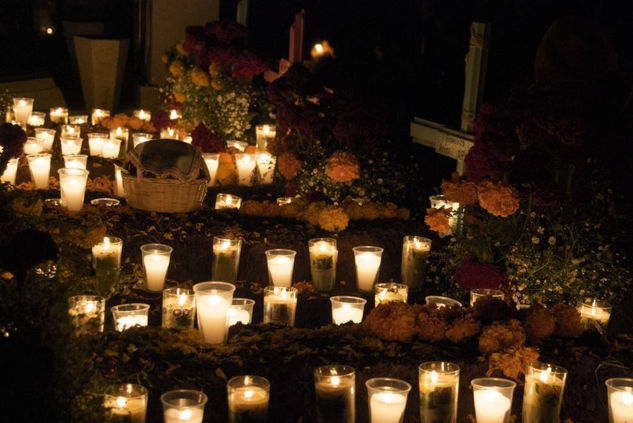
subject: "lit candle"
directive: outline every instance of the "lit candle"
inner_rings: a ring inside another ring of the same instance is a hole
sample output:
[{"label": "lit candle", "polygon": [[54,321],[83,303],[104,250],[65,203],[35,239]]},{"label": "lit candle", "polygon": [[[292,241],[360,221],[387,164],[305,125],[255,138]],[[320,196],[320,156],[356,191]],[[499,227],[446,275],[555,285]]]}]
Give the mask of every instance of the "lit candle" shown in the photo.
[{"label": "lit candle", "polygon": [[15,185],[17,171],[19,162],[19,158],[13,158],[8,161],[5,171],[0,177],[0,182],[5,182],[10,184]]},{"label": "lit candle", "polygon": [[31,115],[33,108],[34,98],[13,98],[13,107],[14,117],[17,122],[23,125],[26,125]]},{"label": "lit candle", "polygon": [[69,298],[68,302],[69,304],[68,311],[73,329],[77,335],[88,334],[93,334],[103,332],[105,316],[105,297],[89,295],[77,295]]},{"label": "lit candle", "polygon": [[238,174],[238,184],[245,186],[252,186],[253,173],[257,163],[255,159],[255,155],[246,153],[235,153],[235,158]]},{"label": "lit candle", "polygon": [[297,289],[290,287],[271,287],[269,286],[264,288],[264,308],[263,323],[275,323],[284,324],[290,326],[294,326],[295,317],[297,302]]},{"label": "lit candle", "polygon": [[109,158],[113,159],[118,157],[120,152],[122,140],[118,138],[111,138],[102,140],[102,149],[101,156],[104,158]]},{"label": "lit candle", "polygon": [[608,302],[589,298],[582,303],[578,309],[581,317],[581,321],[585,329],[595,329],[602,333],[606,330],[610,317],[611,307]]},{"label": "lit candle", "polygon": [[170,112],[169,116],[170,120],[176,120],[180,118],[182,118],[176,109],[172,109]]},{"label": "lit candle", "polygon": [[125,197],[125,191],[123,185],[122,173],[122,169],[118,165],[114,165],[115,179],[116,185],[115,183],[116,191],[115,195],[116,195],[123,198]]},{"label": "lit candle", "polygon": [[257,168],[259,179],[262,184],[269,184],[273,183],[275,167],[276,163],[276,157],[272,156],[268,153],[261,153],[257,155]]},{"label": "lit candle", "polygon": [[229,194],[221,193],[216,195],[215,210],[226,209],[239,209],[242,201],[241,197]]},{"label": "lit candle", "polygon": [[111,129],[110,132],[110,138],[115,138],[120,139],[126,145],[129,138],[129,129],[125,127],[116,127],[118,128]]},{"label": "lit candle", "polygon": [[230,140],[228,141],[227,142],[227,148],[231,148],[236,150],[243,153],[248,145],[248,142],[235,140]]},{"label": "lit candle", "polygon": [[316,397],[316,403],[317,419],[319,423],[328,423],[332,422],[351,423],[355,423],[355,371],[351,366],[331,365],[316,368],[314,373]]},{"label": "lit candle", "polygon": [[293,202],[294,198],[295,197],[280,197],[276,199],[277,205],[281,206],[290,204]]},{"label": "lit candle", "polygon": [[83,139],[79,137],[64,137],[64,136],[60,138],[62,155],[73,155],[80,154]]},{"label": "lit candle", "polygon": [[133,144],[133,148],[140,144],[148,141],[152,139],[153,139],[153,135],[149,133],[136,133],[132,135]]},{"label": "lit candle", "polygon": [[26,141],[23,146],[23,151],[25,155],[36,155],[42,152],[43,152],[43,150],[42,146],[38,140],[34,137],[28,137]]},{"label": "lit candle", "polygon": [[91,114],[91,123],[94,127],[95,126],[101,123],[101,120],[105,118],[110,116],[110,110],[109,110],[94,108]]},{"label": "lit candle", "polygon": [[309,240],[310,265],[311,271],[312,281],[315,287],[319,291],[329,291],[334,287],[336,279],[336,267],[338,252],[336,245],[336,240],[332,238],[317,238]]},{"label": "lit candle", "polygon": [[162,328],[193,328],[195,311],[195,296],[193,290],[184,288],[168,288],[163,291],[162,308]]},{"label": "lit candle", "polygon": [[455,307],[453,306],[461,307],[462,305],[460,302],[451,298],[442,296],[426,296],[425,299],[426,304],[436,304],[437,308],[450,307]]},{"label": "lit candle", "polygon": [[486,297],[491,297],[495,299],[504,300],[506,295],[501,290],[495,289],[474,289],[470,291],[470,306],[472,307],[478,299]]},{"label": "lit candle", "polygon": [[368,391],[370,414],[370,423],[401,423],[403,418],[406,406],[408,393],[411,389],[411,385],[404,381],[398,379],[384,378],[372,378],[365,383]]},{"label": "lit candle", "polygon": [[208,186],[214,186],[216,182],[216,178],[217,170],[219,166],[219,161],[220,153],[203,153],[202,156],[206,164],[209,174],[209,179]]},{"label": "lit candle", "polygon": [[111,288],[118,280],[120,271],[121,257],[123,245],[123,241],[119,238],[115,237],[104,237],[102,242],[98,243],[92,247],[92,264],[95,271],[97,282],[97,290],[105,296],[110,292]]},{"label": "lit candle", "polygon": [[380,266],[383,249],[379,247],[369,246],[358,246],[353,248],[355,260],[357,277],[357,283],[359,291],[371,291],[373,286],[377,279]]},{"label": "lit candle", "polygon": [[32,126],[37,127],[44,125],[46,116],[46,113],[42,112],[32,112],[32,113],[28,120],[28,125]]},{"label": "lit candle", "polygon": [[422,423],[441,422],[457,422],[457,413],[459,386],[460,369],[458,365],[447,362],[426,362],[419,365],[420,420]]},{"label": "lit candle", "polygon": [[195,293],[196,299],[198,322],[199,329],[202,334],[204,342],[211,344],[217,344],[224,343],[228,334],[228,311],[231,305],[235,286],[229,283],[212,281],[195,284],[193,288]]},{"label": "lit candle", "polygon": [[129,328],[136,326],[140,326],[143,327],[148,325],[148,319],[149,305],[140,303],[131,303],[129,304],[123,304],[111,307],[111,310],[113,315],[115,330],[121,332]]},{"label": "lit candle", "polygon": [[267,260],[267,264],[269,276],[269,279],[272,285],[279,286],[284,286],[288,287],[291,286],[293,270],[296,253],[294,250],[282,249],[272,249],[265,252]]},{"label": "lit candle", "polygon": [[142,254],[143,265],[146,277],[146,286],[149,291],[162,291],[165,283],[166,276],[170,261],[170,256],[173,250],[169,245],[152,243],[150,244],[145,244],[140,247]]},{"label": "lit candle", "polygon": [[268,143],[275,138],[276,134],[276,127],[266,124],[262,125],[256,125],[256,145],[259,150],[263,151],[267,151],[268,147]]},{"label": "lit candle", "polygon": [[53,144],[56,132],[57,131],[53,129],[43,128],[35,128],[35,137],[39,143],[42,149],[42,152],[51,152]]},{"label": "lit candle", "polygon": [[217,237],[214,237],[212,247],[213,251],[212,274],[213,281],[235,282],[238,274],[240,256],[242,243],[241,239],[229,239]]},{"label": "lit candle", "polygon": [[522,414],[522,421],[527,422],[559,422],[561,405],[567,370],[561,367],[548,364],[529,364],[526,371],[524,392]]},{"label": "lit candle", "polygon": [[427,261],[431,248],[431,239],[418,236],[409,235],[404,237],[403,242],[401,268],[402,283],[407,285],[412,290],[418,290],[422,288],[426,272]]},{"label": "lit candle", "polygon": [[478,378],[472,380],[475,409],[477,423],[509,423],[511,415],[512,396],[516,383],[507,379],[493,378]]},{"label": "lit candle", "polygon": [[270,383],[266,378],[248,375],[246,376],[238,376],[230,379],[227,384],[228,398],[229,422],[242,422],[265,423],[267,420],[267,414],[269,399]]},{"label": "lit candle", "polygon": [[250,324],[252,320],[252,314],[255,301],[251,299],[241,298],[233,298],[231,306],[229,310],[229,326],[235,325],[239,322],[245,325]]},{"label": "lit candle", "polygon": [[56,107],[50,109],[49,115],[51,122],[59,124],[63,124],[67,123],[68,117],[68,109],[63,107]]},{"label": "lit candle", "polygon": [[61,205],[70,211],[79,211],[83,207],[86,185],[89,171],[82,169],[68,169],[64,168],[58,170],[61,195]]},{"label": "lit candle", "polygon": [[165,423],[202,423],[203,419],[205,405],[208,399],[206,395],[200,391],[188,390],[173,390],[165,393],[161,395],[161,401],[163,405],[164,417]]},{"label": "lit candle", "polygon": [[109,421],[115,422],[138,423],[145,423],[148,397],[148,393],[147,389],[140,385],[134,384],[124,384],[116,386],[109,386],[105,392],[104,406],[108,411],[109,417]]},{"label": "lit candle", "polygon": [[105,133],[89,133],[87,134],[89,146],[89,154],[92,156],[102,156],[103,143],[109,138],[109,135]]},{"label": "lit candle", "polygon": [[335,296],[330,298],[332,310],[332,320],[334,324],[339,325],[352,321],[354,323],[361,323],[363,318],[364,308],[366,301],[365,299],[357,297],[345,296]]},{"label": "lit candle", "polygon": [[408,286],[403,284],[393,283],[380,283],[375,285],[375,304],[376,308],[378,305],[390,302],[401,302],[406,303],[408,299]]},{"label": "lit candle", "polygon": [[72,125],[83,125],[87,123],[88,121],[88,116],[86,115],[75,115],[73,116],[69,116],[69,123]]},{"label": "lit candle", "polygon": [[133,113],[134,116],[143,121],[148,122],[151,120],[151,112],[141,109],[137,110],[134,110]]},{"label": "lit candle", "polygon": [[189,133],[183,134],[182,141],[186,143],[191,144],[193,140],[191,134]]},{"label": "lit candle", "polygon": [[86,169],[87,163],[87,155],[76,154],[76,155],[63,155],[64,163],[64,167],[67,168]]},{"label": "lit candle", "polygon": [[36,189],[48,189],[49,185],[49,179],[51,158],[51,154],[47,153],[42,154],[28,155],[27,158],[32,180]]},{"label": "lit candle", "polygon": [[633,379],[629,378],[610,378],[605,383],[608,391],[609,415],[609,423],[629,423],[633,422]]},{"label": "lit candle", "polygon": [[60,136],[63,137],[80,137],[81,135],[81,127],[77,125],[70,125],[66,124],[61,126],[61,131]]},{"label": "lit candle", "polygon": [[160,138],[163,139],[176,139],[176,141],[179,137],[178,131],[176,129],[172,128],[164,128],[160,133]]}]

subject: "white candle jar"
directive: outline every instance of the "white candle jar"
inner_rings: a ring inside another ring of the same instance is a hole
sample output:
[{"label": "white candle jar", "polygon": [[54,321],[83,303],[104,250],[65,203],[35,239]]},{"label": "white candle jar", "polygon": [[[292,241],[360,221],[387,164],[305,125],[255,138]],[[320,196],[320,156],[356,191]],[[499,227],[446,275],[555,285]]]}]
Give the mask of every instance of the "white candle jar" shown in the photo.
[{"label": "white candle jar", "polygon": [[103,140],[102,145],[102,151],[101,155],[103,158],[114,159],[119,157],[120,152],[121,148],[122,140],[118,138],[111,138]]},{"label": "white candle jar", "polygon": [[110,130],[110,138],[116,138],[122,140],[126,144],[129,138],[129,129],[126,127],[118,127]]},{"label": "white candle jar", "polygon": [[261,125],[256,125],[256,145],[259,151],[267,151],[269,142],[275,138],[276,134],[276,128],[272,125],[266,124]]},{"label": "white candle jar", "polygon": [[426,304],[435,304],[437,308],[450,307],[456,307],[454,306],[460,307],[462,306],[461,302],[448,297],[442,296],[426,296],[425,299]]},{"label": "white candle jar", "polygon": [[435,361],[421,363],[418,368],[418,376],[420,400],[420,421],[424,423],[437,422],[437,421],[454,423],[457,422],[458,404],[460,369],[458,365],[448,362]]},{"label": "white candle jar", "polygon": [[33,137],[28,137],[23,146],[23,151],[25,155],[36,155],[43,152],[43,148],[41,144],[37,138]]},{"label": "white candle jar", "polygon": [[370,423],[402,423],[407,401],[408,394],[411,389],[411,385],[405,381],[399,379],[387,378],[373,378],[366,381],[368,396],[370,419]]},{"label": "white candle jar", "polygon": [[357,278],[357,285],[359,290],[365,292],[370,292],[372,289],[378,277],[383,248],[372,246],[358,246],[353,248]]},{"label": "white candle jar", "polygon": [[192,289],[174,287],[163,290],[162,305],[162,328],[179,328],[184,329],[189,328],[193,328],[196,309],[195,304],[195,295]]},{"label": "white candle jar", "polygon": [[55,138],[56,130],[52,129],[44,128],[35,128],[35,137],[38,141],[41,147],[43,152],[51,152]]},{"label": "white candle jar", "polygon": [[68,120],[70,125],[84,125],[88,123],[88,116],[86,115],[72,115],[74,116],[69,116]]},{"label": "white candle jar", "polygon": [[380,283],[375,285],[375,307],[379,306],[378,305],[390,302],[401,302],[406,303],[408,299],[408,286],[403,284],[395,283]]},{"label": "white candle jar", "polygon": [[254,300],[245,298],[232,298],[232,304],[229,310],[229,327],[239,323],[246,325],[250,324],[252,320],[253,309],[255,302]]},{"label": "white candle jar", "polygon": [[58,170],[61,196],[61,205],[67,209],[67,210],[75,212],[80,210],[83,206],[86,187],[88,175],[88,171],[84,169],[69,169],[63,168]]},{"label": "white candle jar", "polygon": [[149,141],[153,139],[153,134],[149,133],[135,133],[133,134],[132,135],[133,147],[135,147],[140,144]]},{"label": "white candle jar", "polygon": [[161,395],[161,400],[163,407],[164,423],[202,423],[204,415],[204,409],[208,399],[206,395],[202,392],[193,390],[172,390]]},{"label": "white candle jar", "polygon": [[242,242],[242,239],[231,239],[218,237],[214,237],[212,248],[213,252],[212,271],[212,279],[215,281],[221,281],[233,283],[237,280]]},{"label": "white candle jar", "polygon": [[336,281],[336,269],[338,254],[337,243],[335,238],[316,238],[309,240],[310,269],[311,271],[312,283],[318,291],[325,292],[329,291],[333,289]]},{"label": "white candle jar", "polygon": [[150,122],[151,118],[151,112],[142,109],[138,109],[133,111],[133,116],[141,120],[146,122]]},{"label": "white candle jar", "polygon": [[64,167],[67,168],[86,169],[87,165],[87,160],[88,156],[80,154],[76,154],[72,155],[63,155],[64,163]]},{"label": "white candle jar", "polygon": [[587,298],[577,307],[581,318],[581,322],[586,330],[593,329],[597,330],[600,333],[604,333],[606,330],[610,319],[611,307],[608,302],[591,298]]},{"label": "white candle jar", "polygon": [[46,117],[46,113],[44,112],[38,112],[34,111],[29,118],[28,123],[28,125],[35,127],[39,127],[44,125]]},{"label": "white candle jar", "polygon": [[27,159],[32,180],[36,189],[40,189],[47,190],[49,187],[49,181],[51,158],[51,154],[47,153],[42,154],[28,155]]},{"label": "white candle jar", "polygon": [[257,163],[254,154],[244,153],[235,153],[235,159],[238,175],[238,185],[247,186],[251,186],[253,182],[254,171]]},{"label": "white candle jar", "polygon": [[104,406],[106,408],[109,421],[113,422],[140,423],[145,423],[148,398],[148,392],[146,388],[137,384],[121,384],[123,385],[108,386],[105,391]]},{"label": "white candle jar", "polygon": [[231,306],[233,295],[236,287],[230,283],[211,281],[196,284],[193,288],[195,293],[197,311],[198,327],[202,335],[204,342],[210,344],[220,344],[225,342],[228,335],[229,319],[229,315],[228,311]]},{"label": "white candle jar", "polygon": [[274,179],[274,175],[276,163],[276,157],[271,155],[268,153],[261,153],[257,155],[257,169],[258,177],[259,181],[263,184],[272,184]]},{"label": "white candle jar", "polygon": [[350,296],[334,296],[330,298],[332,311],[332,320],[334,324],[339,325],[352,321],[351,322],[357,324],[362,322],[364,312],[364,308],[367,301],[363,298]]},{"label": "white candle jar", "polygon": [[107,133],[87,133],[89,148],[89,154],[92,156],[101,156],[102,152],[103,144],[109,137]]},{"label": "white candle jar", "polygon": [[20,98],[13,98],[13,107],[14,117],[15,121],[22,125],[26,125],[32,113],[34,100],[33,98]]},{"label": "white candle jar", "polygon": [[140,247],[145,275],[146,290],[155,292],[162,291],[164,286],[167,273],[170,262],[170,258],[173,248],[165,244],[152,243],[148,244],[145,244]]},{"label": "white candle jar", "polygon": [[148,304],[138,303],[131,303],[127,304],[123,304],[111,307],[114,322],[115,330],[121,332],[132,327],[138,326],[143,327],[148,325],[148,314],[150,306]]},{"label": "white candle jar", "polygon": [[61,125],[60,137],[80,137],[81,135],[81,127],[78,125],[63,124],[65,125]]},{"label": "white candle jar", "polygon": [[210,187],[216,185],[216,176],[219,165],[219,161],[220,155],[219,153],[203,153],[202,156],[204,160],[207,167],[209,173],[209,177],[208,186]]},{"label": "white candle jar", "polygon": [[555,423],[560,422],[560,413],[567,373],[567,370],[561,367],[545,363],[529,364],[525,373],[525,381],[522,414],[522,422],[550,422]]},{"label": "white candle jar", "polygon": [[107,117],[110,117],[111,113],[110,110],[109,110],[94,108],[91,114],[91,123],[94,127],[95,126],[101,123],[101,120]]},{"label": "white candle jar", "polygon": [[482,288],[480,289],[472,289],[470,292],[470,306],[472,307],[478,299],[486,297],[491,297],[495,299],[504,300],[506,295],[501,290],[495,289],[488,289]]},{"label": "white candle jar", "polygon": [[19,158],[11,158],[7,163],[6,168],[3,173],[0,177],[0,182],[5,182],[10,184],[15,185],[18,166],[19,164]]},{"label": "white candle jar", "polygon": [[347,423],[355,423],[355,371],[353,367],[342,365],[329,365],[315,368],[314,375],[316,398],[316,406],[317,422],[322,423],[338,422]]},{"label": "white candle jar", "polygon": [[79,137],[71,136],[61,136],[60,139],[61,147],[61,151],[62,155],[73,155],[80,154],[83,141],[83,139]]},{"label": "white candle jar", "polygon": [[103,333],[104,328],[105,314],[105,298],[100,296],[90,295],[79,295],[68,298],[68,312],[72,326],[76,335]]},{"label": "white candle jar", "polygon": [[265,377],[246,375],[244,376],[237,376],[230,379],[227,384],[229,422],[267,422],[268,407],[270,391],[270,383]]},{"label": "white candle jar", "polygon": [[61,124],[66,124],[68,120],[68,109],[64,107],[55,107],[50,109],[49,113],[49,117],[52,123]]},{"label": "white candle jar", "polygon": [[401,266],[401,282],[409,287],[412,291],[416,291],[422,288],[426,274],[427,262],[431,249],[431,240],[424,237],[412,235],[404,236],[403,242]]},{"label": "white candle jar", "polygon": [[122,239],[116,237],[106,236],[102,242],[98,243],[92,247],[92,265],[95,272],[98,292],[106,296],[110,291],[112,286],[117,282],[119,278],[123,245]]},{"label": "white candle jar", "polygon": [[633,378],[611,378],[606,381],[608,401],[609,419],[609,423],[630,423],[633,419]]},{"label": "white candle jar", "polygon": [[122,170],[120,166],[116,165],[114,165],[115,181],[115,188],[116,190],[115,195],[119,197],[124,198],[125,196],[125,191],[123,186],[122,177]]},{"label": "white candle jar", "polygon": [[292,283],[292,278],[295,259],[296,251],[288,249],[272,249],[265,251],[269,278],[270,283],[275,286],[281,286],[290,287]]},{"label": "white candle jar", "polygon": [[269,286],[264,288],[264,298],[263,323],[273,323],[282,324],[290,326],[294,326],[297,304],[297,299],[298,289],[291,287],[273,287]]},{"label": "white candle jar", "polygon": [[512,400],[516,383],[508,379],[496,378],[476,378],[471,381],[473,391],[475,411],[477,423],[509,423],[511,418]]},{"label": "white candle jar", "polygon": [[228,141],[227,142],[227,148],[232,148],[238,151],[243,152],[244,152],[247,146],[248,146],[248,142],[236,140],[230,140]]},{"label": "white candle jar", "polygon": [[242,198],[238,196],[224,193],[220,193],[216,195],[215,208],[216,210],[227,209],[233,209],[237,210],[241,207]]}]

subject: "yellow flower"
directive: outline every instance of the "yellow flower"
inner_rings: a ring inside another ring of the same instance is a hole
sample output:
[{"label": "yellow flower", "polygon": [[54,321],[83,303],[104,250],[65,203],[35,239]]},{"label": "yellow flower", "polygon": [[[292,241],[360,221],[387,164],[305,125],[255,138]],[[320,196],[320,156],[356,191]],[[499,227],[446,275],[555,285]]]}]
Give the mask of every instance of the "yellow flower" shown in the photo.
[{"label": "yellow flower", "polygon": [[177,52],[181,55],[186,56],[188,55],[188,52],[184,50],[183,45],[183,43],[178,43],[177,45],[176,43],[176,48]]},{"label": "yellow flower", "polygon": [[202,69],[195,67],[191,73],[191,79],[193,83],[197,86],[201,87],[205,87],[209,86],[209,78],[207,74]]},{"label": "yellow flower", "polygon": [[177,102],[182,103],[186,100],[186,97],[184,93],[177,91],[175,92],[174,93],[174,98]]},{"label": "yellow flower", "polygon": [[213,89],[218,90],[218,91],[223,89],[224,88],[224,84],[223,83],[220,79],[214,79],[211,81],[211,85]]},{"label": "yellow flower", "polygon": [[169,66],[168,70],[171,75],[177,78],[183,76],[185,72],[185,67],[183,63],[177,60],[174,60]]},{"label": "yellow flower", "polygon": [[217,78],[221,76],[222,70],[222,66],[217,62],[212,62],[209,67],[209,73],[212,78]]},{"label": "yellow flower", "polygon": [[442,193],[445,197],[447,201],[453,202],[457,202],[462,206],[464,206],[477,203],[478,198],[477,191],[477,187],[475,183],[466,181],[460,179],[458,174],[454,172],[452,180],[453,181],[443,180],[441,184]]},{"label": "yellow flower", "polygon": [[439,233],[443,233],[447,232],[451,230],[449,223],[449,211],[444,208],[435,209],[437,208],[429,208],[425,217],[425,222],[431,230]]},{"label": "yellow flower", "polygon": [[509,187],[500,182],[495,183],[486,179],[478,184],[478,197],[481,207],[493,215],[501,217],[507,217],[515,213],[519,207],[519,200],[517,191],[513,187]]},{"label": "yellow flower", "polygon": [[318,225],[323,229],[330,232],[337,232],[345,230],[347,227],[349,222],[349,218],[341,208],[335,207],[326,207],[319,212],[318,219]]}]

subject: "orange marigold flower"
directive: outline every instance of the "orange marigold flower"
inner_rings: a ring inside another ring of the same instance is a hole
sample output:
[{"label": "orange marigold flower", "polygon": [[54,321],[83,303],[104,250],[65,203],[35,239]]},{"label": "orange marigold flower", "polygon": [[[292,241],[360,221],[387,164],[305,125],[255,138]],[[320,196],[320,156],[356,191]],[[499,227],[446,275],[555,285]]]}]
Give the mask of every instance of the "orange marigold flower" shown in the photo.
[{"label": "orange marigold flower", "polygon": [[189,54],[183,47],[183,42],[176,44],[176,49],[179,54],[184,56],[188,56]]},{"label": "orange marigold flower", "polygon": [[209,86],[209,79],[208,74],[201,69],[197,67],[196,66],[191,73],[191,79],[193,83],[197,86],[201,87],[205,87]]},{"label": "orange marigold flower", "polygon": [[139,130],[143,128],[144,123],[145,122],[137,117],[130,117],[127,121],[127,125],[130,129],[135,130]]},{"label": "orange marigold flower", "polygon": [[186,97],[184,93],[177,91],[175,92],[174,93],[174,99],[179,103],[183,103],[186,99]]},{"label": "orange marigold flower", "polygon": [[450,211],[444,208],[429,208],[425,217],[425,222],[430,229],[439,233],[447,232],[451,230],[449,223],[449,219]]},{"label": "orange marigold flower", "polygon": [[457,202],[462,206],[476,204],[478,200],[477,187],[475,183],[463,180],[460,179],[458,174],[454,173],[451,181],[443,180],[441,184],[442,193],[445,197],[447,201]]},{"label": "orange marigold flower", "polygon": [[168,69],[170,74],[175,77],[181,77],[185,72],[185,67],[183,63],[177,60],[175,60],[170,64]]},{"label": "orange marigold flower", "polygon": [[325,170],[328,177],[337,182],[349,182],[359,177],[359,166],[357,158],[353,154],[343,151],[335,151],[327,162]]},{"label": "orange marigold flower", "polygon": [[292,152],[287,151],[283,153],[278,157],[277,166],[280,173],[288,180],[292,180],[296,175],[298,171],[302,165],[302,161],[297,158]]},{"label": "orange marigold flower", "polygon": [[495,183],[489,180],[486,180],[479,183],[478,188],[478,197],[481,207],[493,215],[501,217],[507,217],[515,213],[519,207],[519,200],[517,191],[512,187],[507,186],[500,182]]}]

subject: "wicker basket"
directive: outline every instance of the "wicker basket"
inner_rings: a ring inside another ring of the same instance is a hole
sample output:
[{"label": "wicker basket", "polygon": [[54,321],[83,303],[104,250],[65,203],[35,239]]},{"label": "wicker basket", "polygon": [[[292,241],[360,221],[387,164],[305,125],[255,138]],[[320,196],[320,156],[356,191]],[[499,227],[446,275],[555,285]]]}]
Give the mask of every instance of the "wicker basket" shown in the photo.
[{"label": "wicker basket", "polygon": [[124,174],[122,177],[123,186],[126,194],[126,200],[128,205],[133,208],[149,211],[169,213],[183,213],[196,210],[201,207],[207,191],[207,181],[203,179],[195,180],[191,182],[183,182],[172,179],[151,179],[147,178],[139,181],[136,177]]}]

